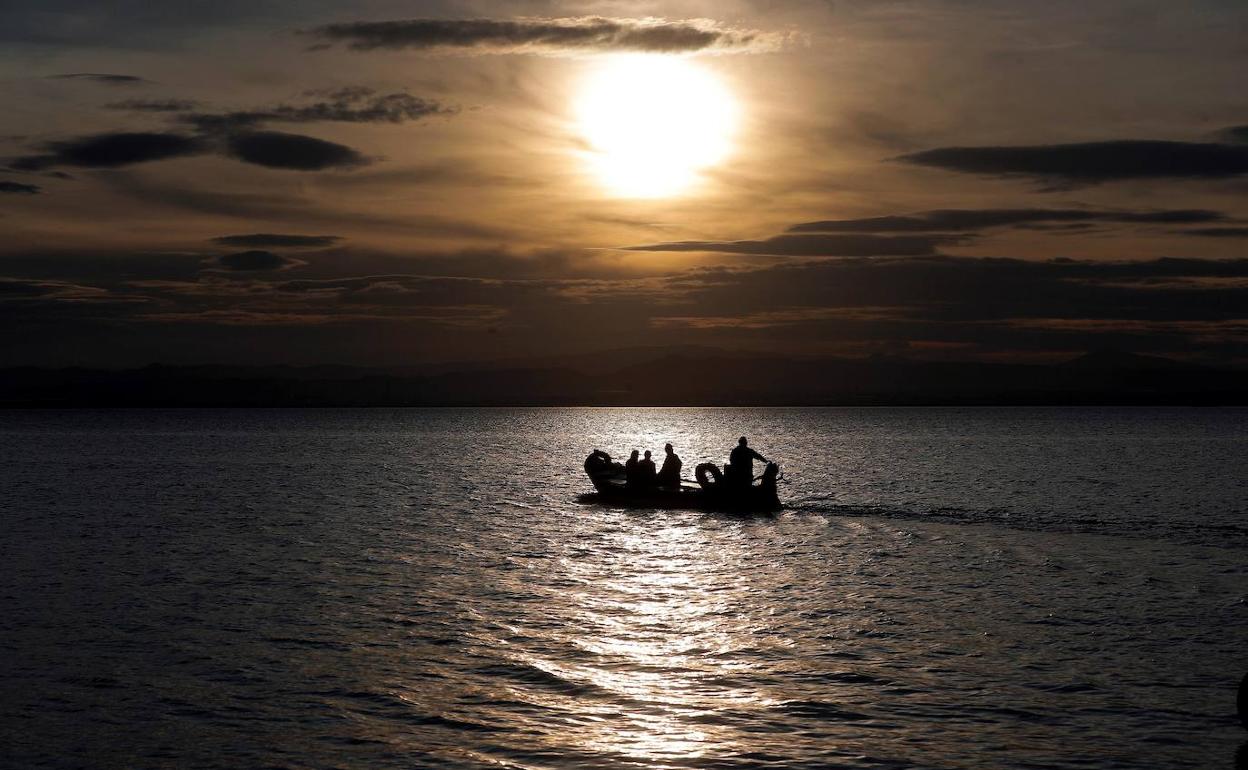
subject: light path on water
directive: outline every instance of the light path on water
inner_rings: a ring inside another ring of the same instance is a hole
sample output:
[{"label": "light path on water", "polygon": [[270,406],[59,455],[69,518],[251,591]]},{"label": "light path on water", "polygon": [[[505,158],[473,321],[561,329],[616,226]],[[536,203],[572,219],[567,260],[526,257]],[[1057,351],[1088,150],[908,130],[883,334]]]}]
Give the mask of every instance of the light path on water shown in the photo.
[{"label": "light path on water", "polygon": [[[1241,410],[652,410],[535,410],[0,412],[0,508],[5,586],[0,594],[1,766],[525,768],[1176,768],[1232,766],[1245,734],[1234,716],[1248,622],[1244,467],[1248,467],[1248,412]],[[674,442],[688,469],[706,458],[720,463],[742,433],[786,468],[788,509],[773,519],[615,509],[576,502],[590,488],[579,466],[595,445],[616,455]]]}]

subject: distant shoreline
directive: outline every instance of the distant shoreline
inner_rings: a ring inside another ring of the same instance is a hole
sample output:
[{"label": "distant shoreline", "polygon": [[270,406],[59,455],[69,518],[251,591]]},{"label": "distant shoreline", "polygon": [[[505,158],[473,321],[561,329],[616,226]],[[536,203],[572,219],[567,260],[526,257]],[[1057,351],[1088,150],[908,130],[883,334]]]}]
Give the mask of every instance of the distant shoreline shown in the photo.
[{"label": "distant shoreline", "polygon": [[1248,371],[1214,368],[1160,358],[1118,353],[1095,353],[1054,365],[971,362],[917,361],[893,358],[842,359],[794,359],[725,353],[681,354],[660,352],[628,362],[609,353],[592,361],[484,365],[450,370],[385,369],[342,366],[151,366],[129,370],[61,369],[28,367],[0,369],[0,408],[60,408],[541,407],[683,407],[1190,406],[1248,406]]}]

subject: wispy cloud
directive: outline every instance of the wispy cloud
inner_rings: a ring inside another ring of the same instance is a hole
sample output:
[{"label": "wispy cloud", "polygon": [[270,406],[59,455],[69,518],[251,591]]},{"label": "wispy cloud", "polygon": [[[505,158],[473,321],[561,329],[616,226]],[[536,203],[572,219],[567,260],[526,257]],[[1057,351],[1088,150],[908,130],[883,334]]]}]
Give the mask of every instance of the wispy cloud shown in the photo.
[{"label": "wispy cloud", "polygon": [[788,228],[788,232],[799,233],[832,232],[965,232],[1004,227],[1023,227],[1059,223],[1198,224],[1224,221],[1228,218],[1223,212],[1201,209],[1183,209],[1136,211],[1085,209],[1061,209],[1023,208],[1019,209],[940,209],[907,214],[854,219],[824,220],[801,223]]},{"label": "wispy cloud", "polygon": [[171,113],[191,110],[198,106],[198,102],[191,100],[169,98],[171,99],[133,99],[116,102],[106,105],[107,109],[140,112]]},{"label": "wispy cloud", "polygon": [[757,240],[713,241],[684,241],[664,242],[626,247],[626,251],[709,252],[767,256],[806,257],[922,256],[935,254],[938,246],[958,244],[966,240],[965,236],[952,235],[798,234],[785,234]]},{"label": "wispy cloud", "polygon": [[77,73],[69,73],[46,76],[50,79],[60,79],[83,80],[111,86],[135,86],[149,84],[154,82],[138,76],[124,74],[81,72]]},{"label": "wispy cloud", "polygon": [[179,119],[203,131],[218,131],[257,127],[266,123],[308,123],[319,122],[386,123],[396,124],[439,115],[450,115],[459,112],[457,108],[402,92],[379,94],[369,87],[351,87],[321,93],[322,99],[309,103],[292,105],[282,104],[254,109],[216,113],[200,112],[183,115]]},{"label": "wispy cloud", "polygon": [[783,42],[783,36],[763,31],[730,27],[709,19],[670,20],[659,18],[616,18],[586,16],[562,18],[478,19],[451,20],[427,19],[347,22],[316,27],[306,33],[330,44],[341,43],[356,51],[387,50],[452,50],[477,54],[554,54],[608,52],[684,53],[705,52],[754,52],[777,49]]},{"label": "wispy cloud", "polygon": [[306,262],[265,250],[254,249],[246,251],[222,255],[209,259],[207,264],[227,271],[250,272],[285,270],[305,264]]}]

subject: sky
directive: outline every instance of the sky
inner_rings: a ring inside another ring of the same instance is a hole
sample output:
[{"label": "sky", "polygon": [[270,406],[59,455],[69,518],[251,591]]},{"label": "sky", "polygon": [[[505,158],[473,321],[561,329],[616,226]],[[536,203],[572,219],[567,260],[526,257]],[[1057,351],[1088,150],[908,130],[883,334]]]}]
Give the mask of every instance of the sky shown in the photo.
[{"label": "sky", "polygon": [[1237,0],[1179,2],[970,0],[378,1],[372,2],[0,0],[0,365],[120,367],[165,364],[341,364],[385,366],[509,360],[647,346],[690,345],[801,356],[873,356],[1048,363],[1105,348],[1217,365],[1248,367],[1248,3]]}]

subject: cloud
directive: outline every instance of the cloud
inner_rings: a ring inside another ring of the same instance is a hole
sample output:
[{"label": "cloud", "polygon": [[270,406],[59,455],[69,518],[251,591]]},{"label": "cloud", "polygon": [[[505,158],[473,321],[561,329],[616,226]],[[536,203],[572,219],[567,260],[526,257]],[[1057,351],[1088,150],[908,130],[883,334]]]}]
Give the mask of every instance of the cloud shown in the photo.
[{"label": "cloud", "polygon": [[[172,305],[191,306],[195,311],[227,309],[231,312],[288,313],[317,318],[317,323],[353,321],[366,316],[376,318],[419,318],[428,322],[457,324],[469,319],[495,319],[519,307],[556,303],[569,304],[555,293],[561,281],[522,281],[401,274],[370,275],[327,279],[266,280],[242,275],[224,276],[218,271],[208,271],[196,281],[140,281],[132,283],[134,289],[153,292]],[[253,269],[251,257],[246,261],[247,267],[234,268],[234,272],[272,270],[273,260],[255,256]]]},{"label": "cloud", "polygon": [[1194,353],[1241,358],[1248,336],[1243,316],[1248,303],[1248,260],[1161,259],[1113,262],[954,257],[901,257],[788,262],[753,268],[712,268],[687,271],[670,279],[669,291],[679,291],[681,302],[662,308],[653,305],[642,312],[653,326],[679,334],[684,342],[810,346],[822,341],[844,351],[864,353],[898,343],[957,345],[967,353],[1016,356],[1034,352],[1062,355],[1103,346],[1191,357]]},{"label": "cloud", "polygon": [[111,86],[133,86],[149,84],[153,82],[144,78],[132,75],[105,73],[71,73],[46,76],[50,79],[68,79],[85,80]]},{"label": "cloud", "polygon": [[498,240],[508,238],[513,233],[500,225],[409,213],[385,213],[370,209],[344,207],[345,196],[319,202],[306,194],[306,190],[279,190],[261,185],[250,191],[222,185],[215,179],[170,180],[136,170],[118,170],[94,180],[114,192],[159,210],[177,210],[241,219],[250,223],[258,219],[286,223],[295,228],[306,227],[310,220],[326,226],[368,227],[409,231],[415,227],[428,236]]},{"label": "cloud", "polygon": [[[298,106],[282,105],[257,110],[222,113],[193,113],[180,116],[180,121],[196,127],[196,133],[156,132],[113,132],[43,143],[40,153],[10,159],[8,166],[15,171],[38,171],[60,166],[108,168],[217,152],[247,163],[273,168],[301,171],[360,167],[372,161],[348,146],[303,135],[256,129],[266,122],[308,123],[322,121],[399,123],[433,115],[454,113],[457,109],[402,93],[378,95],[369,88],[355,87],[322,92],[326,100]],[[195,106],[190,100],[131,100],[113,103],[109,108],[162,113],[178,113]]]},{"label": "cloud", "polygon": [[14,182],[6,180],[0,180],[0,193],[33,195],[41,192],[40,186]]},{"label": "cloud", "polygon": [[625,247],[625,250],[639,251],[686,252],[714,252],[752,255],[804,257],[915,256],[934,255],[938,246],[959,244],[966,240],[966,236],[944,235],[921,235],[887,236],[868,234],[785,234],[758,240],[716,241],[677,241]]},{"label": "cloud", "polygon": [[28,171],[41,170],[55,166],[71,166],[97,168],[116,167],[201,154],[209,151],[210,147],[199,137],[170,133],[148,132],[121,132],[99,134],[66,141],[49,142],[43,145],[44,154],[21,157],[9,162],[11,168]]},{"label": "cloud", "polygon": [[900,156],[902,162],[960,172],[997,177],[1027,177],[1042,181],[1051,188],[1084,186],[1116,181],[1150,179],[1223,179],[1248,174],[1248,145],[1144,140],[1118,140],[1112,141],[1050,145],[958,147],[939,148]]},{"label": "cloud", "polygon": [[[210,323],[222,321],[212,314],[227,313],[240,324],[262,325],[283,317],[289,325],[348,325],[370,319],[416,321],[448,327],[488,324],[539,335],[545,349],[560,349],[589,330],[598,337],[618,323],[632,327],[620,344],[753,344],[809,350],[825,343],[840,351],[866,353],[883,345],[947,346],[970,355],[1084,350],[1105,345],[1190,355],[1194,352],[1230,355],[1247,341],[1242,309],[1248,302],[1248,260],[1161,259],[1112,262],[952,257],[937,256],[788,261],[761,267],[695,269],[648,279],[510,279],[394,274],[266,281],[238,274],[194,281],[147,282],[157,300],[141,318]],[[443,341],[454,350],[457,337]]]},{"label": "cloud", "polygon": [[119,302],[132,302],[137,298],[116,295],[104,288],[89,286],[58,280],[35,280],[9,277],[0,277],[0,302],[20,302],[43,301],[78,303]]},{"label": "cloud", "polygon": [[141,112],[169,113],[187,111],[195,108],[199,103],[192,100],[170,98],[172,99],[156,99],[148,100],[140,99],[124,100],[106,105],[107,109]]},{"label": "cloud", "polygon": [[329,43],[345,43],[351,50],[457,50],[480,54],[519,53],[546,54],[608,52],[684,53],[705,51],[736,52],[771,50],[779,47],[782,38],[772,33],[728,27],[711,20],[701,19],[673,21],[657,18],[612,18],[589,16],[567,18],[477,19],[455,20],[421,19],[370,22],[362,21],[326,25],[312,29],[308,33]]},{"label": "cloud", "polygon": [[1175,232],[1179,234],[1213,238],[1248,238],[1248,227],[1216,227],[1212,228],[1199,228],[1176,231]]},{"label": "cloud", "polygon": [[208,262],[227,271],[237,271],[246,272],[282,270],[306,264],[301,260],[290,258],[265,250],[250,250],[218,256]]},{"label": "cloud", "polygon": [[253,128],[269,122],[295,123],[330,122],[371,123],[401,123],[439,115],[455,114],[459,109],[401,92],[379,95],[371,89],[362,87],[351,87],[325,93],[325,100],[302,105],[280,105],[252,110],[235,111],[223,113],[196,113],[183,116],[182,120],[204,131],[225,131],[243,128]]},{"label": "cloud", "polygon": [[250,234],[223,236],[212,239],[213,242],[221,245],[248,248],[318,248],[329,247],[341,240],[341,236],[323,235],[310,236],[306,235],[260,233]]},{"label": "cloud", "polygon": [[1023,226],[1052,223],[1082,223],[1099,222],[1153,224],[1194,224],[1222,221],[1227,218],[1224,213],[1202,209],[1188,209],[1145,211],[1122,211],[1083,209],[942,209],[920,212],[903,216],[885,216],[859,219],[814,221],[794,225],[787,230],[792,233],[835,232],[966,232],[998,227]]},{"label": "cloud", "polygon": [[3,277],[0,277],[0,299],[38,298],[56,294],[61,287],[70,285],[62,282],[46,281],[34,281]]},{"label": "cloud", "polygon": [[[123,356],[137,344],[152,352],[190,343],[197,354],[212,349],[231,361],[238,340],[245,339],[258,360],[279,360],[293,348],[314,350],[322,362],[368,350],[382,362],[410,359],[410,344],[428,345],[428,352],[460,359],[497,354],[498,341],[472,336],[493,329],[508,336],[508,350],[547,353],[615,345],[700,344],[806,353],[827,352],[862,355],[883,349],[947,350],[963,357],[1065,356],[1100,346],[1144,352],[1241,360],[1248,340],[1248,259],[1162,259],[1117,262],[921,256],[788,260],[763,265],[703,268],[644,278],[567,278],[561,273],[509,277],[429,276],[418,260],[405,271],[288,278],[293,259],[262,250],[217,256],[206,267],[142,279],[143,270],[169,271],[169,257],[118,274],[114,266],[88,279],[86,263],[51,278],[27,276],[0,283],[0,315],[6,323],[57,324],[58,338],[76,356]],[[291,331],[264,338],[218,336],[222,324],[240,328],[240,334],[278,326]],[[413,324],[399,343],[376,333],[379,322]],[[187,338],[182,330],[195,325],[218,330]],[[21,264],[34,271],[50,261],[31,259]],[[16,334],[4,340],[14,350],[24,343]],[[350,268],[351,262],[335,260],[334,269]]]},{"label": "cloud", "polygon": [[740,315],[718,316],[659,316],[651,318],[651,325],[659,328],[668,327],[684,327],[696,329],[762,329],[803,325],[813,322],[832,320],[855,321],[908,320],[909,308],[879,307],[855,307],[851,308],[807,308],[757,312]]},{"label": "cloud", "polygon": [[333,168],[348,169],[367,165],[370,161],[354,149],[340,144],[307,136],[273,131],[252,131],[232,134],[226,138],[226,151],[228,155],[242,161],[271,168],[306,171],[324,170]]}]

